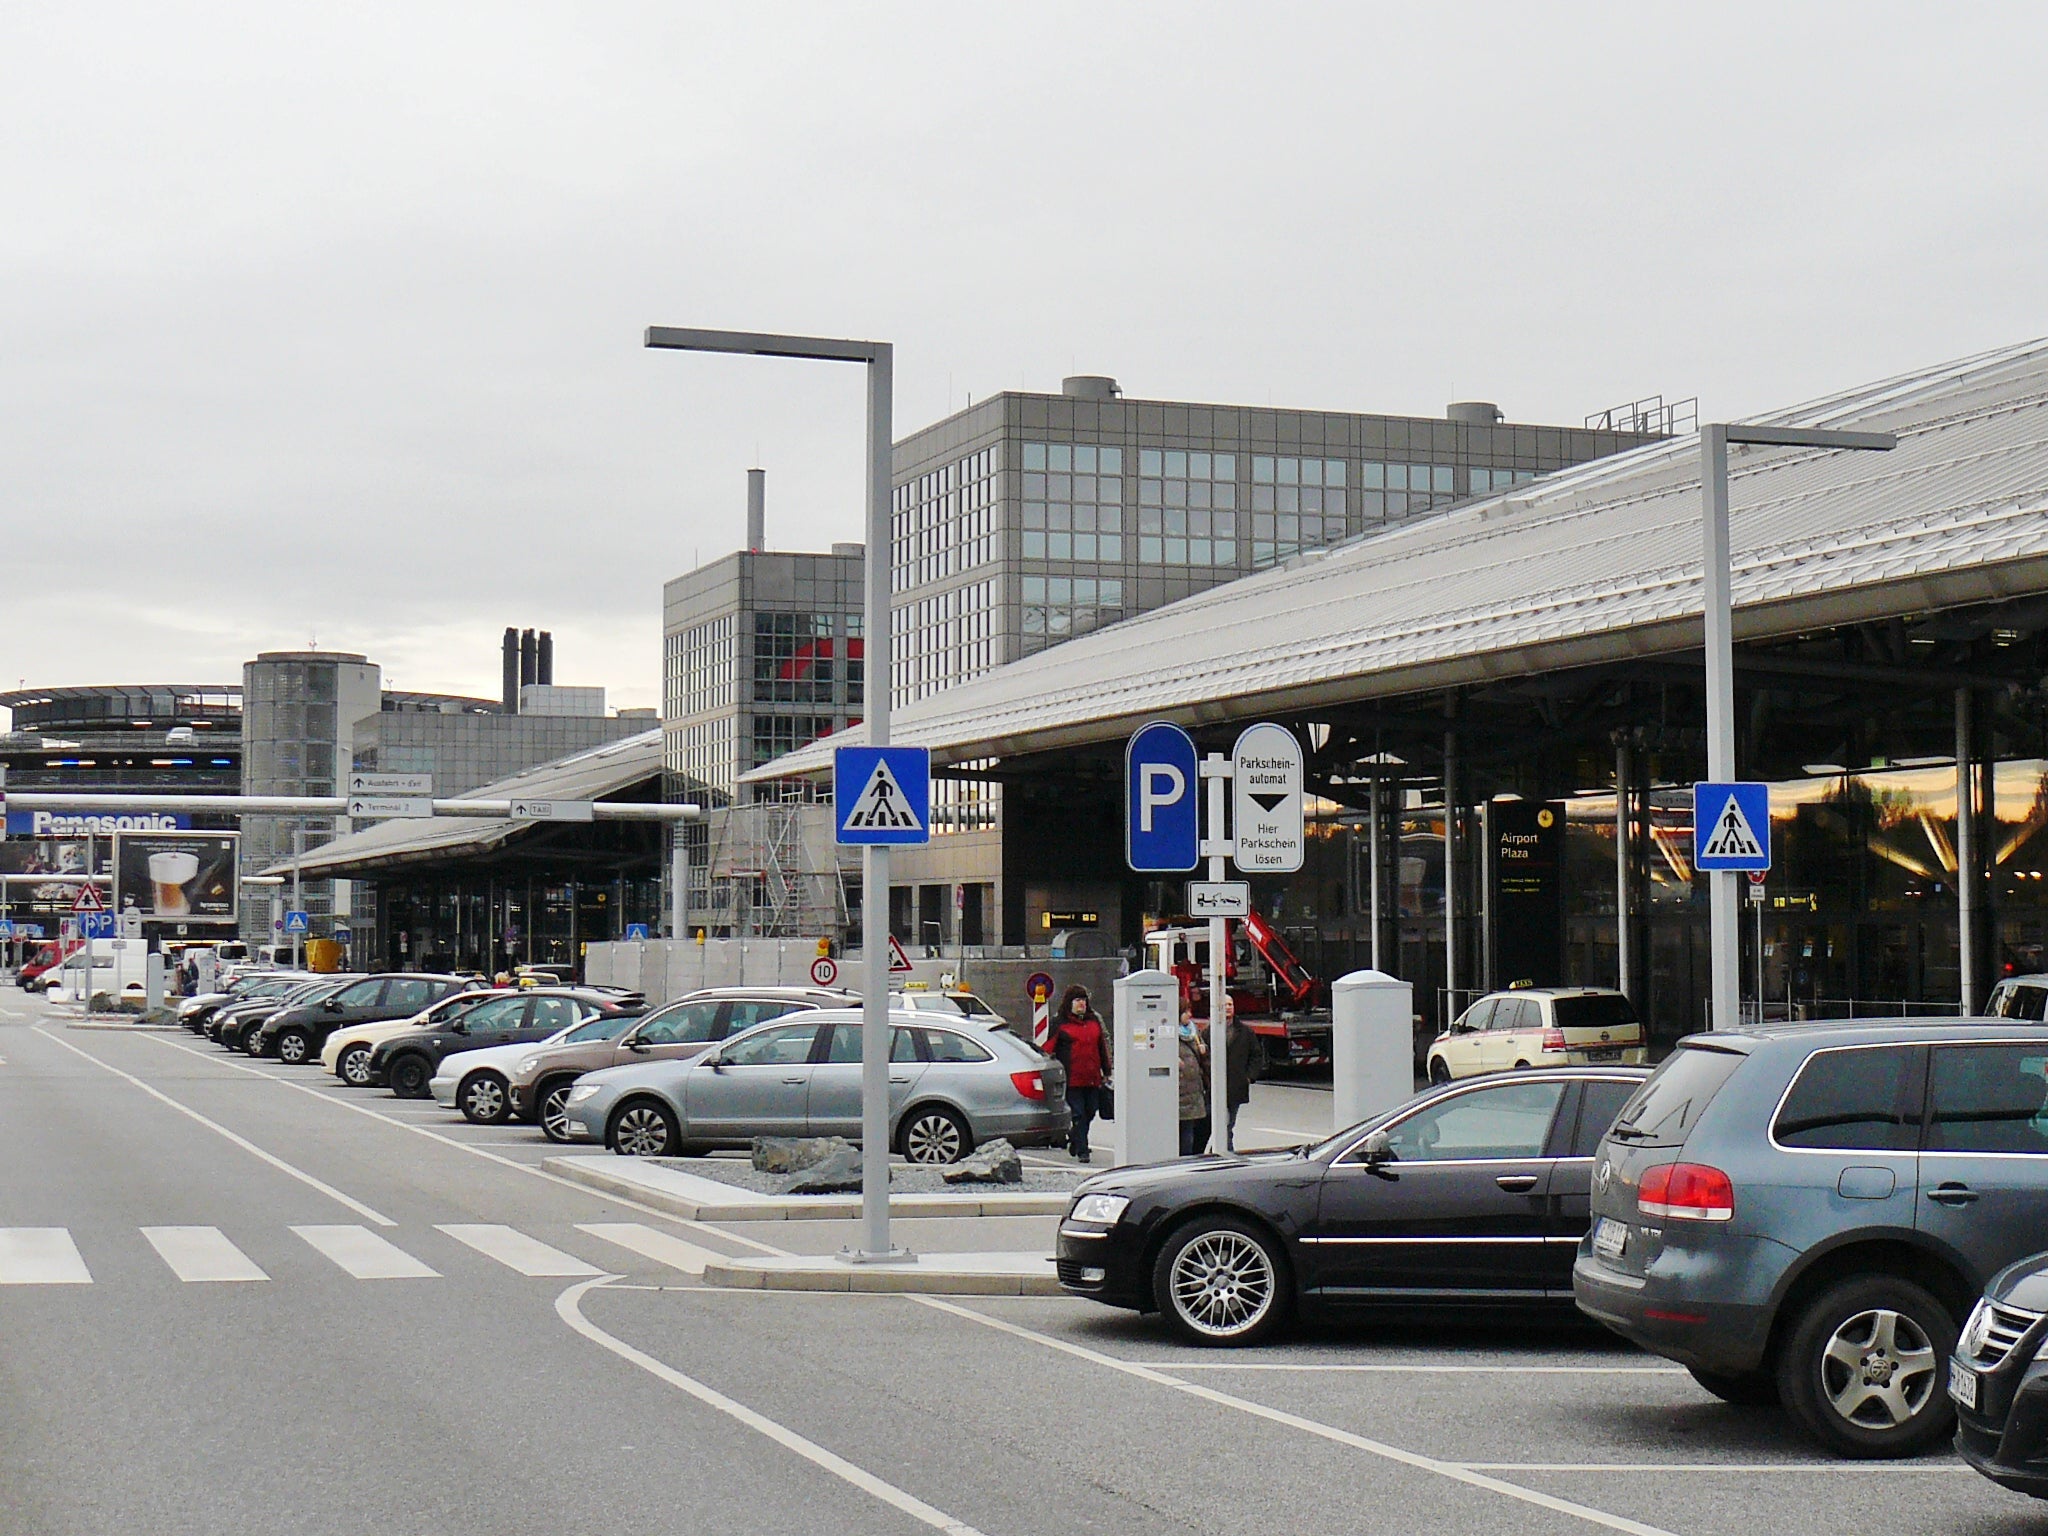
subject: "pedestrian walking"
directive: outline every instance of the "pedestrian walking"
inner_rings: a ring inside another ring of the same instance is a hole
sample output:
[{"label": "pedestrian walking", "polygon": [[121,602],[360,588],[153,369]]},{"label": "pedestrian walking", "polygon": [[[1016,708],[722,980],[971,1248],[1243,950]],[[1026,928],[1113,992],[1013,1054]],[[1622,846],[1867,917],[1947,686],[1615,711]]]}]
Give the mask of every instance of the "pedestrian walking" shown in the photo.
[{"label": "pedestrian walking", "polygon": [[1067,1099],[1071,1114],[1069,1152],[1077,1162],[1090,1162],[1089,1129],[1101,1106],[1104,1088],[1113,1071],[1113,1054],[1108,1031],[1095,1012],[1087,990],[1076,984],[1065,991],[1046,1048],[1066,1068]]},{"label": "pedestrian walking", "polygon": [[1204,1061],[1197,1044],[1197,1031],[1189,1010],[1184,1003],[1179,1028],[1178,1050],[1179,1106],[1179,1152],[1182,1157],[1199,1155],[1207,1139],[1209,1114]]},{"label": "pedestrian walking", "polygon": [[1237,1018],[1234,999],[1225,998],[1225,1059],[1227,1120],[1226,1124],[1227,1150],[1235,1151],[1235,1124],[1238,1114],[1249,1099],[1256,1038],[1248,1027]]}]

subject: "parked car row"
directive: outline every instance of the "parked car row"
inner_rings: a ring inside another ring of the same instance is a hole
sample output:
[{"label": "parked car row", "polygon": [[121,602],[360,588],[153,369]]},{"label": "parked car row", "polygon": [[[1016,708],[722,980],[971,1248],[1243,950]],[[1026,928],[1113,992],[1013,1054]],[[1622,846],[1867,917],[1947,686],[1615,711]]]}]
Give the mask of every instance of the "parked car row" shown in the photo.
[{"label": "parked car row", "polygon": [[1952,1435],[1966,1460],[2003,1485],[2048,1498],[2048,1085],[2048,1027],[1997,1018],[1938,1024],[1883,1022],[1768,1027],[1690,1037],[1653,1073],[1623,1065],[1517,1069],[1435,1085],[1400,1106],[1310,1147],[1114,1170],[1082,1184],[1058,1230],[1057,1275],[1069,1293],[1160,1315],[1196,1344],[1243,1345],[1268,1336],[1295,1314],[1387,1309],[1576,1311],[1688,1369],[1700,1386],[1734,1404],[1780,1403],[1813,1438],[1845,1457],[1913,1456]]},{"label": "parked car row", "polygon": [[[372,976],[263,976],[187,1005],[180,1017],[227,1048],[295,1065],[315,1061],[349,1087],[385,1087],[400,1098],[432,1098],[479,1124],[533,1123],[551,1142],[605,1146],[623,1155],[686,1155],[748,1145],[758,1135],[835,1134],[860,1139],[862,1016],[853,994],[828,988],[707,988],[649,1012],[641,995],[610,988],[562,985],[491,989],[461,977],[396,973]],[[913,1161],[950,1163],[994,1136],[1025,1146],[1063,1143],[1069,1127],[1062,1068],[1003,1028],[1000,1018],[965,994],[921,994],[891,999],[891,1146]]]}]

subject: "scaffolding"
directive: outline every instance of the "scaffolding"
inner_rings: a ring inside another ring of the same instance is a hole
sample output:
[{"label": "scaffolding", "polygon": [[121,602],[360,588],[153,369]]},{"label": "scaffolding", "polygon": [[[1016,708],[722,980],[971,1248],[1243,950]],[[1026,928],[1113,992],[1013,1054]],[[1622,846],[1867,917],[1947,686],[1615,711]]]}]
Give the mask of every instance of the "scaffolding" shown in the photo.
[{"label": "scaffolding", "polygon": [[711,852],[708,891],[714,923],[728,928],[731,935],[785,938],[834,936],[844,932],[850,907],[848,881],[852,873],[843,863],[831,838],[830,807],[776,799],[731,807],[720,816]]}]

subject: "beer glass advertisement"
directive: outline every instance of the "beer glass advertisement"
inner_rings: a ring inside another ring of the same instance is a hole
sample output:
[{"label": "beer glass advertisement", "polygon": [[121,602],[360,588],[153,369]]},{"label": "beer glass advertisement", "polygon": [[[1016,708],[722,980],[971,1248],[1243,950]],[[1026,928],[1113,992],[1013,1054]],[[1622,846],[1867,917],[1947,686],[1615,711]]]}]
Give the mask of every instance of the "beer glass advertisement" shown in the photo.
[{"label": "beer glass advertisement", "polygon": [[237,831],[118,833],[114,847],[113,909],[118,913],[137,913],[145,921],[233,924],[238,921]]}]

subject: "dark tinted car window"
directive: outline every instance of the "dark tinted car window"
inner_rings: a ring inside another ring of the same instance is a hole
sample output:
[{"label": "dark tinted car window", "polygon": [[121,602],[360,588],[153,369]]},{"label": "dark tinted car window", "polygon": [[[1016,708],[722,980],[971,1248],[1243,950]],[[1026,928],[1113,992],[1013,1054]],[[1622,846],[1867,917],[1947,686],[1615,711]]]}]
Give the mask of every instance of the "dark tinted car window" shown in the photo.
[{"label": "dark tinted car window", "polygon": [[355,984],[340,991],[336,996],[336,1001],[343,1007],[365,1007],[374,1005],[386,985],[382,979],[372,979]]},{"label": "dark tinted car window", "polygon": [[2043,1112],[2048,1090],[2043,1074],[2048,1048],[2038,1044],[1940,1046],[1934,1050],[1930,1089],[1930,1119],[1925,1146],[1931,1151],[1973,1151],[2007,1153],[2048,1153],[2048,1112]]},{"label": "dark tinted car window", "polygon": [[542,1029],[552,1033],[572,1026],[581,1019],[583,1010],[574,999],[559,997],[541,997],[533,1000],[533,1007],[527,1021],[528,1026]]},{"label": "dark tinted car window", "polygon": [[1914,1140],[1907,1116],[1909,1071],[1916,1057],[1911,1047],[1819,1051],[1802,1066],[1780,1110],[1772,1135],[1782,1145],[1795,1148],[1902,1150],[1911,1149]]},{"label": "dark tinted car window", "polygon": [[768,1028],[722,1048],[724,1063],[734,1066],[777,1066],[801,1064],[808,1061],[818,1028],[816,1022]]},{"label": "dark tinted car window", "polygon": [[439,984],[424,978],[401,978],[390,981],[382,1002],[385,1007],[412,1013],[424,1008],[440,994],[445,984]]},{"label": "dark tinted car window", "polygon": [[1628,1102],[1615,1121],[1614,1133],[1638,1144],[1679,1145],[1715,1095],[1745,1059],[1741,1053],[1699,1046],[1686,1046],[1670,1056]]},{"label": "dark tinted car window", "polygon": [[1636,1081],[1593,1080],[1585,1082],[1576,1134],[1567,1155],[1585,1157],[1593,1156],[1600,1140],[1639,1085]]},{"label": "dark tinted car window", "polygon": [[805,1011],[808,1005],[802,1003],[777,1000],[748,999],[735,1001],[730,1004],[728,1032],[734,1034],[788,1014]]},{"label": "dark tinted car window", "polygon": [[474,1029],[502,1027],[510,1027],[517,1024],[519,1016],[526,1006],[527,998],[512,996],[489,1001],[458,1016],[465,1027]]},{"label": "dark tinted car window", "polygon": [[939,1029],[928,1029],[924,1031],[931,1061],[937,1063],[956,1063],[985,1062],[993,1058],[991,1053],[981,1045],[954,1031]]},{"label": "dark tinted car window", "polygon": [[[841,1064],[858,1063],[863,1060],[863,1028],[859,1025],[841,1023],[835,1025],[828,1047],[827,1062]],[[911,1033],[906,1027],[897,1026],[892,1029],[892,1046],[891,1061],[896,1062],[909,1062],[917,1060],[917,1053]]]},{"label": "dark tinted car window", "polygon": [[714,1039],[720,1004],[715,1001],[700,1001],[680,1004],[664,1009],[647,1019],[636,1038],[643,1043],[653,1045],[708,1042]]},{"label": "dark tinted car window", "polygon": [[1488,1028],[1490,1020],[1495,1010],[1496,999],[1483,999],[1471,1007],[1457,1022],[1457,1027],[1469,1031],[1482,1031]]},{"label": "dark tinted car window", "polygon": [[1560,997],[1553,999],[1552,1006],[1555,1023],[1562,1028],[1597,1028],[1636,1024],[1637,1017],[1628,1000],[1620,995]]},{"label": "dark tinted car window", "polygon": [[1503,1084],[1451,1096],[1416,1111],[1389,1128],[1393,1156],[1397,1161],[1502,1160],[1540,1157],[1565,1084],[1553,1081]]}]

